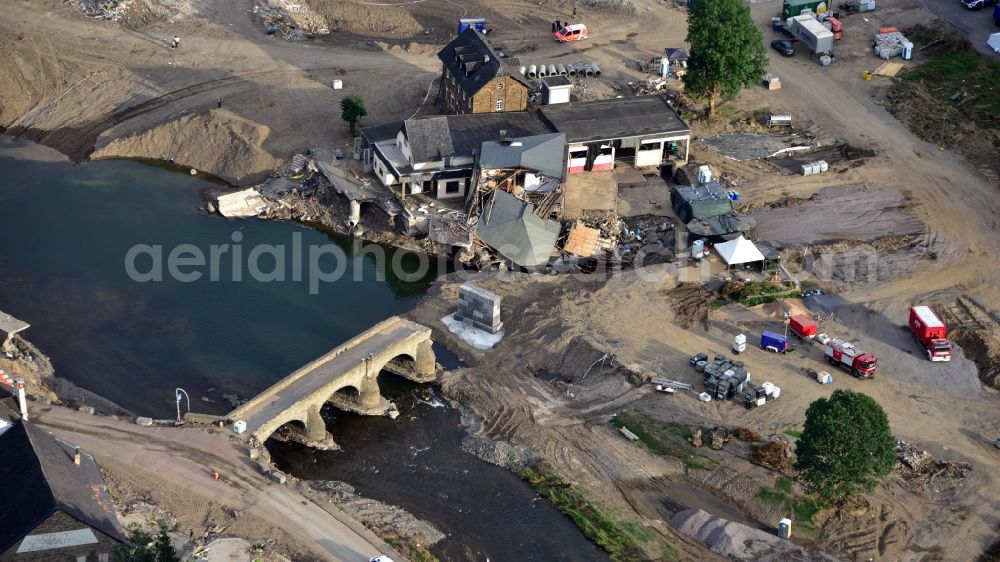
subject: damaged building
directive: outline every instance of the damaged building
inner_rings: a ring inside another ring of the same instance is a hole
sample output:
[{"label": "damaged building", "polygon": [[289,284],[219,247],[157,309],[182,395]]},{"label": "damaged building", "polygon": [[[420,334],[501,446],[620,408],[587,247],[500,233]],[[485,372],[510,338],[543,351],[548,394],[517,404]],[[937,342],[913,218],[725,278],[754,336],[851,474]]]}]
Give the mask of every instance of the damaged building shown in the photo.
[{"label": "damaged building", "polygon": [[400,189],[402,195],[425,193],[441,198],[464,198],[470,187],[476,158],[484,142],[549,133],[552,133],[532,112],[437,116],[378,124],[362,128],[365,168],[375,174],[384,185]]}]

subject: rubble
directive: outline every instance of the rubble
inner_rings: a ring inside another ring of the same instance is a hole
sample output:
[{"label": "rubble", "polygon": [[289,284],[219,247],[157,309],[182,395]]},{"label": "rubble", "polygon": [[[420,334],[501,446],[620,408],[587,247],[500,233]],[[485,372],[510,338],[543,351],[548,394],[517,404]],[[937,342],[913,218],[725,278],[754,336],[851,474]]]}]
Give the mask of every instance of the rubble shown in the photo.
[{"label": "rubble", "polygon": [[896,446],[896,451],[897,457],[901,463],[913,471],[919,471],[925,467],[932,459],[931,455],[927,451],[918,449],[914,446],[904,441],[897,441]]},{"label": "rubble", "polygon": [[730,439],[730,433],[725,427],[717,426],[710,433],[710,448],[717,450],[721,450]]},{"label": "rubble", "polygon": [[688,441],[695,447],[700,447],[703,445],[702,436],[702,432],[701,428],[697,427],[691,427],[691,436]]},{"label": "rubble", "polygon": [[254,6],[253,14],[261,18],[265,29],[268,34],[279,34],[285,41],[300,41],[317,36],[329,35],[330,30],[324,17],[311,10],[306,5],[285,0],[269,0],[266,4],[262,3]]}]

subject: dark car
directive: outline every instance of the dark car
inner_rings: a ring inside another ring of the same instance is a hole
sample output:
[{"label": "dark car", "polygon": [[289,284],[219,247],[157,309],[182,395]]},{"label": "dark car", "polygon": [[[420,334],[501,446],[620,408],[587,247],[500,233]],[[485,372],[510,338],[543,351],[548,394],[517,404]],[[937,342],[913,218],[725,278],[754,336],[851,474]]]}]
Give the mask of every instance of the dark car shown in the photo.
[{"label": "dark car", "polygon": [[698,353],[690,358],[689,361],[690,365],[696,365],[700,361],[706,361],[708,357],[706,353]]},{"label": "dark car", "polygon": [[794,56],[794,46],[792,42],[787,40],[773,40],[770,45],[774,49],[784,56]]}]

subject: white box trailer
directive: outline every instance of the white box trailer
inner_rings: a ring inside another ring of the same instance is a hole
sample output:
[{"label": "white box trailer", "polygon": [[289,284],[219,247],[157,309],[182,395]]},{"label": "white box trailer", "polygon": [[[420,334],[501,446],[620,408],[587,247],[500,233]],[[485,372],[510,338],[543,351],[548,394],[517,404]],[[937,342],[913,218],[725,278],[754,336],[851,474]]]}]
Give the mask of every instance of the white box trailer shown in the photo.
[{"label": "white box trailer", "polygon": [[817,20],[813,14],[804,14],[791,18],[790,30],[794,37],[806,45],[809,49],[815,53],[827,53],[833,50],[834,37],[833,33]]}]

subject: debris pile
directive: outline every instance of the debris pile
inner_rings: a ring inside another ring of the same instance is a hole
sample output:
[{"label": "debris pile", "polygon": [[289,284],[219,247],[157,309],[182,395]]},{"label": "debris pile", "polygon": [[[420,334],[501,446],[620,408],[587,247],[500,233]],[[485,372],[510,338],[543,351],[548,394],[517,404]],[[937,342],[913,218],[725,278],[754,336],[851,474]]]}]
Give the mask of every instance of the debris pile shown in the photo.
[{"label": "debris pile", "polygon": [[717,426],[709,433],[710,441],[709,447],[716,450],[721,450],[730,439],[730,433],[725,427]]},{"label": "debris pile", "polygon": [[795,561],[808,562],[836,562],[836,559],[818,551],[810,551],[787,540],[780,538],[774,534],[738,523],[715,517],[700,509],[689,509],[676,513],[670,520],[670,525],[681,533],[700,540],[713,551],[728,559],[761,562]]},{"label": "debris pile", "polygon": [[703,444],[702,436],[702,432],[701,428],[697,427],[691,427],[691,436],[689,439],[690,443],[695,447],[701,447]]},{"label": "debris pile", "polygon": [[754,446],[751,458],[752,461],[772,467],[777,470],[782,471],[786,471],[792,468],[793,450],[790,444],[784,440],[770,436],[767,442]]},{"label": "debris pile", "polygon": [[107,20],[116,21],[120,20],[128,6],[126,0],[78,0],[77,5],[87,15]]},{"label": "debris pile", "polygon": [[910,444],[904,441],[897,441],[896,446],[896,454],[900,462],[912,471],[921,471],[932,459],[931,455],[926,450],[921,450]]},{"label": "debris pile", "polygon": [[896,441],[896,454],[901,466],[908,477],[927,477],[929,481],[937,477],[958,478],[965,478],[967,474],[972,468],[970,463],[965,462],[936,460],[926,450],[922,450],[905,441]]},{"label": "debris pile", "polygon": [[267,34],[280,34],[282,38],[288,41],[299,41],[318,36],[328,35],[330,31],[324,18],[304,5],[290,0],[268,0],[268,2],[255,5],[252,12],[261,19]]}]

